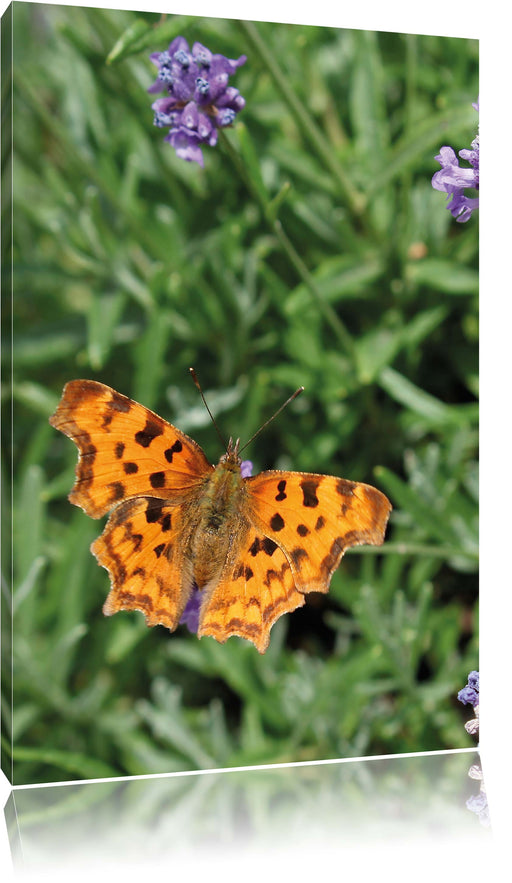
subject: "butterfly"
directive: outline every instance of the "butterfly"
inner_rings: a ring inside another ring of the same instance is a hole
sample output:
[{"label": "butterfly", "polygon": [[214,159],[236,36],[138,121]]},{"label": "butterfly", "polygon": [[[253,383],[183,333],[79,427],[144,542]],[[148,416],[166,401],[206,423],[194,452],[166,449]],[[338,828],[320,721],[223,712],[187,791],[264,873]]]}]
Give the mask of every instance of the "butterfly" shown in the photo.
[{"label": "butterfly", "polygon": [[76,480],[68,499],[95,519],[110,513],[104,530],[90,549],[110,575],[111,588],[102,610],[107,616],[122,610],[142,610],[148,626],[162,625],[174,632],[195,592],[199,603],[198,637],[209,635],[222,643],[235,634],[252,642],[261,654],[268,646],[271,627],[281,615],[304,605],[307,592],[328,592],[330,580],[348,546],[382,543],[391,506],[385,495],[370,485],[314,473],[271,470],[243,478],[238,443],[230,440],[216,467],[210,464],[197,442],[142,405],[99,382],[88,380],[69,381],[50,423],[75,442],[79,450]]}]

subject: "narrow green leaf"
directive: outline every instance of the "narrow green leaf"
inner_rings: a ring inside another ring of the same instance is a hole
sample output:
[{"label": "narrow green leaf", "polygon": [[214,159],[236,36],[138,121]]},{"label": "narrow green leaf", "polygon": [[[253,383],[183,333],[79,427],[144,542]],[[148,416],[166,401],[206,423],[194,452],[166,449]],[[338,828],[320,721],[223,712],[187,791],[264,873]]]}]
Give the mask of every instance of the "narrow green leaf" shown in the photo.
[{"label": "narrow green leaf", "polygon": [[291,184],[287,181],[282,186],[274,198],[268,203],[267,212],[267,217],[271,222],[275,220],[279,214],[279,210],[282,204],[286,199],[291,189]]},{"label": "narrow green leaf", "polygon": [[442,547],[451,546],[450,555],[451,560],[459,557],[467,562],[473,569],[477,553],[475,549],[466,549],[461,543],[450,522],[441,517],[441,511],[435,511],[431,505],[422,499],[418,493],[387,468],[380,466],[376,472],[380,484],[389,496],[394,506],[407,512],[415,525],[423,531],[430,537],[438,539]]},{"label": "narrow green leaf", "polygon": [[405,274],[408,280],[416,285],[423,285],[436,290],[455,295],[477,295],[479,290],[479,276],[478,271],[445,259],[432,257],[409,263],[405,269]]},{"label": "narrow green leaf", "polygon": [[478,404],[460,405],[448,405],[418,387],[391,367],[386,367],[379,374],[378,383],[392,398],[404,406],[419,414],[426,419],[433,425],[448,426],[446,425],[464,426],[478,419]]},{"label": "narrow green leaf", "polygon": [[119,323],[126,301],[126,294],[121,292],[103,294],[100,298],[93,298],[88,313],[88,353],[91,366],[95,371],[101,370],[109,356],[114,340],[114,332]]},{"label": "narrow green leaf", "polygon": [[196,18],[192,16],[184,16],[172,15],[166,20],[162,18],[157,27],[141,19],[136,19],[134,23],[128,27],[117,41],[107,57],[107,64],[116,63],[148,49],[155,51],[163,51],[172,39],[186,29],[188,30],[192,28]]},{"label": "narrow green leaf", "polygon": [[392,361],[403,344],[404,338],[404,332],[402,328],[395,329],[377,328],[358,338],[355,343],[355,351],[357,368],[359,380],[363,385],[371,383],[379,372]]},{"label": "narrow green leaf", "polygon": [[231,155],[234,160],[236,154],[233,153],[235,143],[238,148],[240,158],[243,162],[243,174],[250,183],[250,188],[258,197],[261,207],[266,211],[269,204],[269,196],[262,177],[260,160],[249,131],[243,122],[237,121],[236,125],[232,131],[221,132],[222,139],[221,143],[223,143],[231,148]]},{"label": "narrow green leaf", "polygon": [[26,380],[13,386],[13,397],[36,414],[47,418],[56,408],[58,401],[58,396],[49,391],[38,383]]},{"label": "narrow green leaf", "polygon": [[[325,258],[319,268],[312,274],[321,296],[328,302],[336,302],[342,299],[355,297],[366,299],[371,299],[371,286],[381,275],[383,267],[377,256],[369,254],[364,256],[365,260],[348,255],[340,255]],[[306,307],[311,303],[311,296],[303,282],[290,293],[285,305],[285,314],[290,318],[303,312]]]},{"label": "narrow green leaf", "polygon": [[[81,753],[64,750],[16,746],[14,750],[14,763],[32,762],[58,768],[63,773],[72,773],[75,777],[85,779],[109,778],[118,776],[119,771],[103,761],[89,757]],[[50,773],[46,772],[48,778]]]},{"label": "narrow green leaf", "polygon": [[149,31],[154,37],[154,30],[149,23],[142,19],[136,19],[134,23],[127,28],[119,38],[110,52],[107,57],[107,64],[120,61],[127,57],[140,51],[146,45],[143,38],[147,38]]}]

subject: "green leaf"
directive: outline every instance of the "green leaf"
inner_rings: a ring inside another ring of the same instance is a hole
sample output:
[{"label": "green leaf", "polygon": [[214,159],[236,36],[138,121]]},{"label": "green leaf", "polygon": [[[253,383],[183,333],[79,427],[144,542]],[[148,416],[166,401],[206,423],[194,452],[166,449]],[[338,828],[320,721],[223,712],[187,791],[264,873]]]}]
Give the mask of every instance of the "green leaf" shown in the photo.
[{"label": "green leaf", "polygon": [[411,283],[454,295],[477,295],[479,290],[479,278],[478,271],[451,261],[433,257],[409,263],[405,269],[406,278]]},{"label": "green leaf", "polygon": [[233,150],[234,143],[238,148],[240,158],[243,162],[243,174],[250,183],[251,190],[257,195],[261,206],[267,209],[269,204],[269,196],[262,177],[261,168],[261,160],[251,136],[250,132],[243,122],[237,121],[236,125],[232,131],[223,133],[223,143],[227,143]]},{"label": "green leaf", "polygon": [[392,398],[407,408],[421,415],[433,426],[454,426],[461,427],[476,421],[478,417],[478,404],[448,405],[418,387],[391,367],[386,367],[379,374],[378,383]]},{"label": "green leaf", "polygon": [[[354,298],[371,300],[371,284],[377,281],[382,272],[382,266],[377,256],[368,254],[363,260],[349,255],[338,255],[334,257],[326,257],[313,276],[319,291],[324,299],[329,302],[335,302],[347,298]],[[291,318],[304,312],[311,302],[311,297],[306,286],[302,283],[291,291],[285,305],[285,314]]]},{"label": "green leaf", "polygon": [[148,49],[155,51],[163,51],[172,39],[186,29],[191,29],[195,20],[194,16],[184,16],[172,15],[169,19],[160,21],[157,27],[141,19],[136,19],[123,33],[118,39],[107,57],[107,64],[116,63]]},{"label": "green leaf", "polygon": [[119,323],[126,301],[126,295],[123,291],[111,294],[105,293],[102,297],[93,299],[88,314],[88,353],[91,366],[93,370],[98,371],[103,367],[110,353],[114,340],[115,330]]},{"label": "green leaf", "polygon": [[146,47],[148,34],[154,39],[155,32],[149,23],[142,19],[136,19],[134,23],[127,28],[119,38],[110,52],[107,57],[107,64],[120,61],[129,56],[137,53]]},{"label": "green leaf", "polygon": [[356,361],[359,381],[364,385],[371,383],[381,370],[392,361],[403,344],[404,338],[404,332],[402,328],[394,330],[383,328],[377,328],[360,337],[355,343]]},{"label": "green leaf", "polygon": [[29,762],[55,767],[63,773],[71,773],[74,777],[84,779],[109,778],[119,776],[119,771],[110,765],[98,759],[91,758],[81,753],[56,749],[36,748],[21,746],[15,746],[14,751],[14,763]]},{"label": "green leaf", "polygon": [[58,397],[38,383],[27,380],[13,386],[13,395],[18,401],[38,415],[47,418],[55,409],[58,403]]}]

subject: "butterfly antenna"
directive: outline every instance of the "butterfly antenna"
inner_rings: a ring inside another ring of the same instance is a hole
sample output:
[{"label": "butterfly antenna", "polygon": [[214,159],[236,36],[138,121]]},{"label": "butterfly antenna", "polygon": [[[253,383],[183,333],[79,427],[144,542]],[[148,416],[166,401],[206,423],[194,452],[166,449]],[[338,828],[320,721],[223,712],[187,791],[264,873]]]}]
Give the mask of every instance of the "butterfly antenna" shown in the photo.
[{"label": "butterfly antenna", "polygon": [[261,432],[265,428],[280,414],[282,410],[296,398],[304,391],[304,387],[299,387],[280,407],[270,418],[266,420],[263,424],[244,445],[238,452],[240,454]]},{"label": "butterfly antenna", "polygon": [[221,433],[213,415],[207,403],[198,379],[195,370],[190,367],[189,371],[192,377],[193,381],[199,392],[201,396],[203,402],[210,417],[219,437],[224,448],[227,447],[224,439]]}]

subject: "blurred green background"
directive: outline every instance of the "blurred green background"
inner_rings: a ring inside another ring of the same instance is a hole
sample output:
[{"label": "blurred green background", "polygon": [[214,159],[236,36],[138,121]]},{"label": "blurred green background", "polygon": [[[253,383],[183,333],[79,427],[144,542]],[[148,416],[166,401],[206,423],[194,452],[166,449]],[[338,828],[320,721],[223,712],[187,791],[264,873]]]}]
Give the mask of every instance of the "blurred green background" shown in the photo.
[{"label": "blurred green background", "polygon": [[[381,33],[17,3],[13,4],[14,146],[12,347],[8,298],[4,303],[3,378],[4,476],[13,460],[13,641],[11,647],[9,591],[4,593],[4,769],[16,784],[471,746],[463,725],[471,714],[455,699],[470,670],[477,668],[478,214],[463,226],[454,222],[431,182],[440,146],[469,147],[477,129],[478,43],[463,39]],[[385,547],[348,550],[326,596],[309,596],[305,607],[278,620],[265,656],[237,637],[221,645],[186,630],[148,629],[140,612],[101,615],[109,580],[88,549],[103,527],[67,502],[77,456],[76,447],[47,424],[66,380],[95,378],[145,404],[197,439],[213,463],[224,453],[187,371],[194,365],[224,434],[247,439],[299,384],[307,389],[246,451],[256,469],[281,468],[331,473],[378,486],[394,504]],[[204,148],[205,168],[179,160],[152,121],[150,86],[156,70],[147,57],[181,34],[231,58],[249,57],[231,80],[248,102],[216,148]],[[3,549],[10,549],[9,488],[4,481]],[[11,584],[11,564],[4,558],[3,587]],[[4,60],[11,33],[3,26]],[[12,651],[14,713],[10,715]],[[11,359],[13,418],[10,438]]]}]

